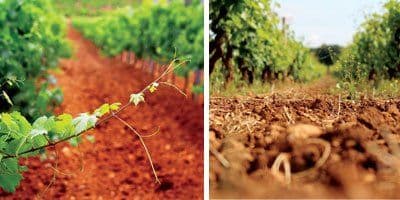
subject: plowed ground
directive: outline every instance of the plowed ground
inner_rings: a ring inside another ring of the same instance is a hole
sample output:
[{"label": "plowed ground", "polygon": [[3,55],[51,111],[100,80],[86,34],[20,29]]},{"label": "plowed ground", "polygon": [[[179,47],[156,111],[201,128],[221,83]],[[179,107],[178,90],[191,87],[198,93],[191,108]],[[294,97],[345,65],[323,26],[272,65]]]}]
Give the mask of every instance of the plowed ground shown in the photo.
[{"label": "plowed ground", "polygon": [[[265,96],[251,97],[212,97],[210,104],[210,183],[211,197],[216,198],[236,197],[259,198],[400,198],[400,145],[400,100],[361,99],[357,101],[345,100],[339,96],[317,93],[301,95],[294,91],[287,93],[277,93]],[[278,157],[287,157],[286,167],[290,166],[289,173],[285,175],[284,164],[273,167],[274,163]]]}]

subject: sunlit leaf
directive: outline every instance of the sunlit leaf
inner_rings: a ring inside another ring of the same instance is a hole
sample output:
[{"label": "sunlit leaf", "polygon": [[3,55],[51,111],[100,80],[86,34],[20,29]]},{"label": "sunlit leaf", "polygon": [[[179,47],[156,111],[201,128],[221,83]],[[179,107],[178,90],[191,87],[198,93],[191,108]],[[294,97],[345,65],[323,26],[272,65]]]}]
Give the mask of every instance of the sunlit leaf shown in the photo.
[{"label": "sunlit leaf", "polygon": [[144,102],[145,101],[144,96],[144,94],[143,93],[140,93],[136,94],[131,94],[130,98],[130,102],[134,104],[136,107],[140,102]]}]

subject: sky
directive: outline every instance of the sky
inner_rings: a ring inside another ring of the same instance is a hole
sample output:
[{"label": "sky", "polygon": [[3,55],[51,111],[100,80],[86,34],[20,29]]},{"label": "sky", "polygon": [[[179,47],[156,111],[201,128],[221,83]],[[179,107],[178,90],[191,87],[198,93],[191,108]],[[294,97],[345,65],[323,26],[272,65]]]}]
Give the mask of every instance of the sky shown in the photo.
[{"label": "sky", "polygon": [[333,44],[346,45],[351,43],[353,34],[354,34],[359,26],[364,20],[366,14],[370,14],[376,12],[382,12],[383,0],[275,0],[280,4],[280,8],[273,8],[281,17],[286,17],[291,29],[295,32],[296,38],[300,39],[307,46],[312,47],[316,47],[322,44]]}]

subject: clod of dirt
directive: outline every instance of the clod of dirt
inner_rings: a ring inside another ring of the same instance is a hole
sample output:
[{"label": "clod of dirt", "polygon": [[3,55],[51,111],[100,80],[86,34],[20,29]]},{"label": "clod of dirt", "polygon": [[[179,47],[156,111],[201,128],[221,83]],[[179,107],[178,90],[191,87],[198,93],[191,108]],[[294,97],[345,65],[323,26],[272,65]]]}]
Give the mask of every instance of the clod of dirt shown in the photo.
[{"label": "clod of dirt", "polygon": [[324,133],[321,128],[313,125],[307,124],[298,124],[288,127],[287,132],[289,133],[288,138],[289,142],[294,142],[297,140],[302,139],[306,139],[312,137],[318,137]]},{"label": "clod of dirt", "polygon": [[156,190],[158,192],[162,191],[166,191],[172,189],[174,185],[172,182],[168,181],[162,181],[161,183]]}]

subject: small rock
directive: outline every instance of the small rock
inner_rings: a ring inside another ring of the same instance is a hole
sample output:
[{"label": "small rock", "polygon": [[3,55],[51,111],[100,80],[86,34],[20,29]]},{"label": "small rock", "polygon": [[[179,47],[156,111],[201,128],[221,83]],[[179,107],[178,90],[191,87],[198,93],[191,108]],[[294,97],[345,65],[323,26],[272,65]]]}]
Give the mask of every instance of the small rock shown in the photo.
[{"label": "small rock", "polygon": [[112,172],[108,174],[108,178],[114,178],[115,177],[115,173]]},{"label": "small rock", "polygon": [[355,146],[357,143],[355,140],[348,140],[345,142],[345,146],[348,148],[351,148]]},{"label": "small rock", "polygon": [[70,157],[74,155],[73,154],[71,150],[67,147],[63,147],[62,150],[62,152],[66,157]]},{"label": "small rock", "polygon": [[368,183],[371,183],[375,181],[376,179],[376,177],[373,173],[369,173],[364,176],[364,181]]},{"label": "small rock", "polygon": [[189,154],[186,158],[189,162],[190,161],[194,159],[194,155],[193,154]]}]

